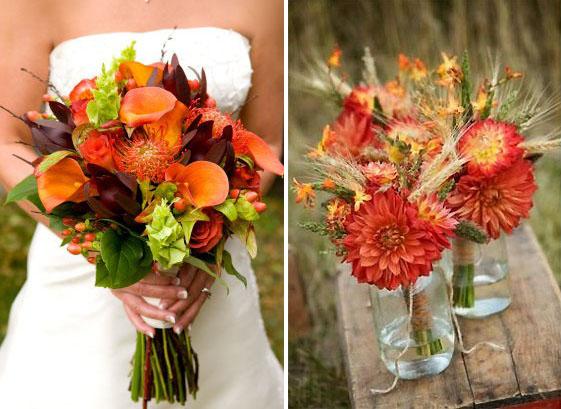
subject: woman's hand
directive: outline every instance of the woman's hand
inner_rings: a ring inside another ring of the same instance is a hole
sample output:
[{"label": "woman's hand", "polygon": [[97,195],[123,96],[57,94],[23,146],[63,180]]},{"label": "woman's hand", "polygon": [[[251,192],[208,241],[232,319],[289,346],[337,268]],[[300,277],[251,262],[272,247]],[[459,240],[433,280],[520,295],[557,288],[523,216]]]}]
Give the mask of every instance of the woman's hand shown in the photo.
[{"label": "woman's hand", "polygon": [[172,324],[176,324],[176,311],[165,309],[161,304],[159,308],[146,302],[143,297],[151,297],[165,299],[174,302],[187,299],[187,291],[186,286],[180,286],[181,282],[180,277],[169,277],[153,273],[149,273],[146,277],[134,285],[122,289],[112,290],[112,292],[117,298],[123,302],[125,311],[129,319],[138,331],[142,332],[152,337],[155,335],[155,330],[143,320],[142,316],[158,320],[166,321]]},{"label": "woman's hand", "polygon": [[178,300],[172,299],[166,299],[162,300],[160,307],[169,312],[175,314],[178,318],[174,326],[174,330],[178,335],[194,321],[206,300],[211,296],[210,290],[215,280],[215,279],[207,273],[190,265],[187,265],[182,267],[178,275],[180,282],[180,286],[185,287],[188,293],[187,299]]}]

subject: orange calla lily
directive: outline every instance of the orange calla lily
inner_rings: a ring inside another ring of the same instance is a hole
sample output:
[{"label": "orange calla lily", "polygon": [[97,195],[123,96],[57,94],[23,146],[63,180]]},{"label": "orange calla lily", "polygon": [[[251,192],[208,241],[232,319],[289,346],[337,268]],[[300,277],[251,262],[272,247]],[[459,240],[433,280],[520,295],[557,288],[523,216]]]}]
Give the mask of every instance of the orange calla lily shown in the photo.
[{"label": "orange calla lily", "polygon": [[37,176],[38,193],[41,201],[45,207],[47,213],[50,213],[54,208],[63,203],[68,201],[78,203],[85,200],[84,189],[84,185],[89,179],[84,174],[80,166],[76,160],[69,158],[65,158],[49,168],[43,173]]},{"label": "orange calla lily", "polygon": [[251,156],[257,165],[264,170],[272,172],[278,175],[283,175],[284,171],[284,168],[277,156],[266,142],[258,136],[253,133],[246,130],[240,130],[235,133],[232,141],[236,154],[243,154]]},{"label": "orange calla lily", "polygon": [[195,161],[186,166],[178,163],[173,164],[167,169],[165,177],[166,181],[173,182],[177,185],[179,191],[188,202],[198,208],[214,206],[223,203],[227,198],[229,191],[229,184],[227,175],[221,167],[211,162],[205,161]]},{"label": "orange calla lily", "polygon": [[178,147],[182,132],[182,128],[188,109],[184,104],[177,100],[173,109],[162,116],[158,121],[145,125],[145,129],[148,135],[165,140],[170,148]]},{"label": "orange calla lily", "polygon": [[144,87],[142,88],[136,88],[131,90],[126,93],[121,104],[120,113],[120,119],[130,127],[135,127],[149,123],[155,122],[175,107],[176,97],[170,92],[158,87]]},{"label": "orange calla lily", "polygon": [[145,87],[152,74],[155,69],[157,70],[156,82],[161,81],[163,76],[163,66],[159,64],[145,65],[135,61],[128,61],[120,64],[119,69],[124,78],[130,78],[132,77],[135,81],[137,86],[141,87]]}]

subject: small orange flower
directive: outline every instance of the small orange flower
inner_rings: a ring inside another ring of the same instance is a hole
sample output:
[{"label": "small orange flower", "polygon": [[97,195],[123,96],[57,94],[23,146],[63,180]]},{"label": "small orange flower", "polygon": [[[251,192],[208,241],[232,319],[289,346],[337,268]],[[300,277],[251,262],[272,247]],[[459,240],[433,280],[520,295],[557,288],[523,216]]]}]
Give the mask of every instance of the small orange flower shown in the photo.
[{"label": "small orange flower", "polygon": [[506,79],[509,80],[514,79],[518,79],[523,77],[523,73],[514,71],[508,66],[506,66],[505,69]]},{"label": "small orange flower", "polygon": [[405,72],[409,71],[411,67],[411,64],[409,59],[405,54],[401,53],[398,56],[398,66],[400,71]]},{"label": "small orange flower", "polygon": [[424,62],[416,57],[414,64],[411,71],[411,78],[416,82],[420,81],[428,76],[428,71],[426,66]]},{"label": "small orange flower", "polygon": [[323,182],[322,187],[329,190],[337,188],[336,187],[336,185],[334,181],[328,178],[326,178]]},{"label": "small orange flower", "polygon": [[350,204],[341,198],[336,197],[328,201],[326,208],[326,224],[328,229],[333,232],[340,231],[344,230],[344,224],[347,217],[351,212],[351,208]]},{"label": "small orange flower", "polygon": [[442,57],[443,61],[437,69],[437,74],[439,75],[439,79],[437,83],[443,86],[452,87],[460,83],[463,77],[463,74],[461,69],[457,62],[457,56],[449,57],[446,53],[442,53]]},{"label": "small orange flower", "polygon": [[302,183],[298,181],[294,177],[293,182],[293,189],[296,194],[295,203],[302,203],[306,207],[311,208],[315,206],[315,199],[316,195],[312,185],[308,183]]},{"label": "small orange flower", "polygon": [[335,47],[332,52],[327,62],[328,66],[332,68],[336,68],[340,67],[341,63],[340,60],[342,55],[342,51],[339,47]]},{"label": "small orange flower", "polygon": [[488,97],[487,86],[484,84],[482,84],[479,89],[477,95],[476,100],[472,102],[473,110],[479,113],[480,113],[485,109],[487,102]]}]

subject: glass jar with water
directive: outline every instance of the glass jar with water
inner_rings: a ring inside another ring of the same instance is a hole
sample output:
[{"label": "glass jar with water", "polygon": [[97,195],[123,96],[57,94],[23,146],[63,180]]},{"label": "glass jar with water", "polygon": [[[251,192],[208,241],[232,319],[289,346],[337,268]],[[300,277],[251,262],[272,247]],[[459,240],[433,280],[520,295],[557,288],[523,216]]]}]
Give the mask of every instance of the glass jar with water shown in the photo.
[{"label": "glass jar with water", "polygon": [[441,268],[436,266],[434,270],[428,277],[419,277],[415,284],[406,289],[399,288],[392,291],[377,288],[373,285],[370,292],[375,327],[382,359],[388,370],[403,379],[411,379],[438,374],[447,368],[453,355],[455,339],[445,279]]},{"label": "glass jar with water", "polygon": [[453,308],[457,315],[469,318],[483,318],[500,312],[506,309],[511,303],[508,269],[508,257],[505,236],[500,237],[485,244],[478,244],[462,238],[456,238],[453,243],[451,260],[448,265],[451,270],[451,276],[453,291]]}]

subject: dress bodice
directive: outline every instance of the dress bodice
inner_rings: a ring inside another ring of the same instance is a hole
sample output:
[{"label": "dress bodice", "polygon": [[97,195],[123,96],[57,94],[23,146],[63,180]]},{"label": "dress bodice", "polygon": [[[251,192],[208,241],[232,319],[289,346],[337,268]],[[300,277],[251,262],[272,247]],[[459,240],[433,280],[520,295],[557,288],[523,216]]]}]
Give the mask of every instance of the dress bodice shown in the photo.
[{"label": "dress bodice", "polygon": [[163,61],[169,61],[175,52],[189,79],[193,79],[196,75],[186,67],[193,67],[198,73],[203,67],[207,75],[209,95],[216,99],[219,110],[229,113],[236,113],[244,103],[251,85],[252,68],[249,54],[250,46],[248,39],[235,31],[218,28],[206,27],[204,28],[168,29],[140,33],[128,32],[119,32],[89,35],[65,41],[56,46],[50,54],[50,81],[60,92],[67,95],[80,80],[93,77],[99,73],[103,63],[107,64],[135,39],[136,43],[137,60],[145,64],[149,64],[160,61],[162,46],[166,43]]}]

